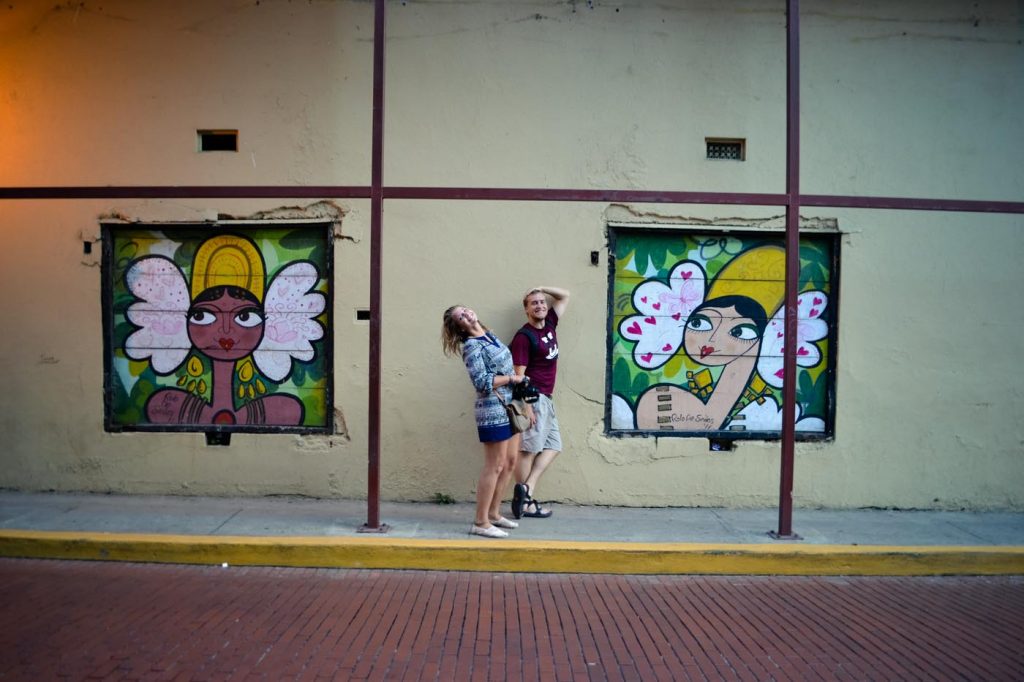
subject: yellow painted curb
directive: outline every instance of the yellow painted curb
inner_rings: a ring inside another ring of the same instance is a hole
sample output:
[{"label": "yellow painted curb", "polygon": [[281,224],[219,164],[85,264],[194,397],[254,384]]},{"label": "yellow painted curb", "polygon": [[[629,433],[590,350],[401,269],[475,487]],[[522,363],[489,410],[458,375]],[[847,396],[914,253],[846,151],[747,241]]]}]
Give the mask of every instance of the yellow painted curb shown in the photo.
[{"label": "yellow painted curb", "polygon": [[721,544],[400,539],[384,536],[362,537],[295,537],[207,536],[0,530],[0,557],[100,560],[217,565],[239,565],[567,573],[775,575],[1024,575],[1024,546],[876,546],[769,544]]}]

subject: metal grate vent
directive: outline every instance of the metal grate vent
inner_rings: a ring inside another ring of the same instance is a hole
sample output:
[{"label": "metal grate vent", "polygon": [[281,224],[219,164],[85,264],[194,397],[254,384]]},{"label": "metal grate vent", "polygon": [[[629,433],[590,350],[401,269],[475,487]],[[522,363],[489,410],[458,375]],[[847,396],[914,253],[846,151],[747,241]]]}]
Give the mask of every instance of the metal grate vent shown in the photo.
[{"label": "metal grate vent", "polygon": [[706,144],[706,158],[718,160],[722,159],[727,160],[745,161],[745,139],[735,138],[705,138]]},{"label": "metal grate vent", "polygon": [[198,148],[199,152],[222,151],[238,151],[238,130],[197,130]]}]

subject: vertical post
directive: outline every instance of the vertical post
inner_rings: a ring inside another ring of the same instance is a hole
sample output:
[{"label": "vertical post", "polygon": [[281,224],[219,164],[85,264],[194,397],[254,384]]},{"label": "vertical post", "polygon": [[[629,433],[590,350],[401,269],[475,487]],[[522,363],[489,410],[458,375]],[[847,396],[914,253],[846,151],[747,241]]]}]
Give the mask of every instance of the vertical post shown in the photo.
[{"label": "vertical post", "polygon": [[383,159],[386,0],[375,0],[374,13],[372,124],[371,203],[370,274],[369,374],[367,522],[360,530],[364,532],[387,532],[388,527],[380,523],[380,449],[381,339],[382,221],[383,197],[382,170]]},{"label": "vertical post", "polygon": [[800,266],[799,249],[800,178],[799,43],[799,0],[787,0],[787,121],[786,192],[787,196],[785,250],[785,343],[783,377],[782,439],[781,450],[779,518],[778,530],[771,535],[777,538],[799,538],[792,533],[792,491],[793,487],[796,401],[796,364],[798,313],[797,299]]}]

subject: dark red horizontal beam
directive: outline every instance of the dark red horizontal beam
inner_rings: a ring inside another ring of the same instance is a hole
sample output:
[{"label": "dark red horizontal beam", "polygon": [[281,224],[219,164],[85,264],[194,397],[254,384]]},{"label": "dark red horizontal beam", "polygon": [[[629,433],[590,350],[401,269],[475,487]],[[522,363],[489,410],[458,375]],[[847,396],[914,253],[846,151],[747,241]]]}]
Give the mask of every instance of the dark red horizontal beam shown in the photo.
[{"label": "dark red horizontal beam", "polygon": [[627,202],[648,203],[772,205],[781,206],[788,204],[786,194],[692,192],[645,190],[503,188],[431,187],[384,187],[384,197],[390,199],[486,200],[529,201]]},{"label": "dark red horizontal beam", "polygon": [[[432,187],[383,187],[383,196],[387,199],[543,201],[614,202],[747,205],[785,206],[788,202],[787,194],[694,192],[638,190]],[[243,198],[337,198],[370,199],[370,186],[51,186],[47,187],[0,187],[0,200],[33,199]],[[1024,214],[1024,202],[964,200],[867,196],[821,195],[800,195],[799,202],[804,207],[817,207],[972,212]]]},{"label": "dark red horizontal beam", "polygon": [[[787,205],[786,194],[691,192],[641,190],[544,189],[528,188],[404,187],[383,187],[383,197],[388,199],[556,201],[731,204],[764,205]],[[106,199],[139,198],[371,198],[370,186],[64,186],[46,187],[0,187],[0,199]]]},{"label": "dark red horizontal beam", "polygon": [[799,202],[804,206],[843,208],[889,209],[967,212],[1010,213],[1024,213],[1024,202],[961,200],[864,196],[802,195]]},{"label": "dark red horizontal beam", "polygon": [[0,199],[71,199],[180,198],[370,198],[370,186],[77,186],[59,187],[0,187]]}]

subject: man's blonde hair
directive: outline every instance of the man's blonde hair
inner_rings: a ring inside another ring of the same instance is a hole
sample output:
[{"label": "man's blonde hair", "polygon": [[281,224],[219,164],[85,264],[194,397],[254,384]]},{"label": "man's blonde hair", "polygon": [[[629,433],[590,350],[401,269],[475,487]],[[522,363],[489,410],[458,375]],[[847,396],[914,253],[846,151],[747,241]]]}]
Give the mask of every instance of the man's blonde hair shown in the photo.
[{"label": "man's blonde hair", "polygon": [[535,294],[541,294],[546,295],[541,289],[537,288],[533,288],[526,292],[522,299],[522,303],[525,309],[529,297]]}]

